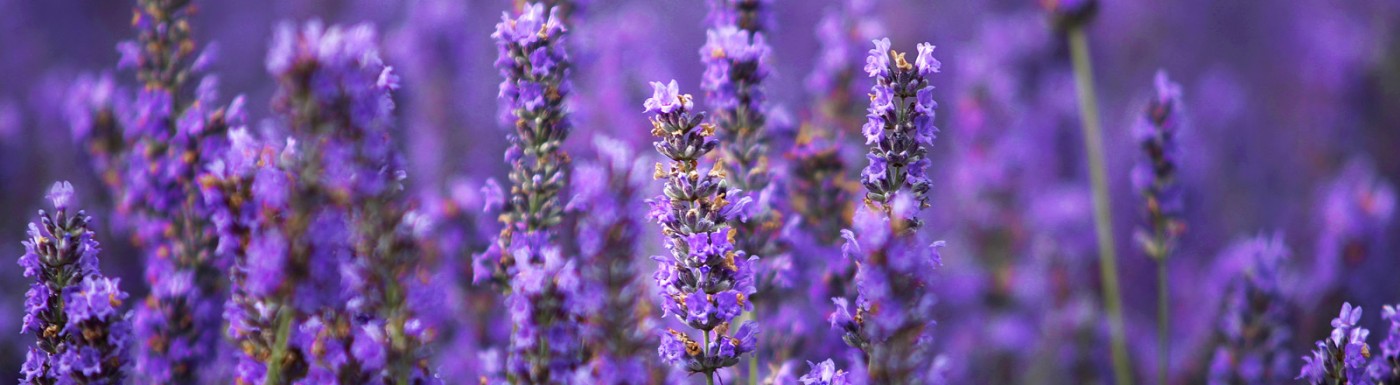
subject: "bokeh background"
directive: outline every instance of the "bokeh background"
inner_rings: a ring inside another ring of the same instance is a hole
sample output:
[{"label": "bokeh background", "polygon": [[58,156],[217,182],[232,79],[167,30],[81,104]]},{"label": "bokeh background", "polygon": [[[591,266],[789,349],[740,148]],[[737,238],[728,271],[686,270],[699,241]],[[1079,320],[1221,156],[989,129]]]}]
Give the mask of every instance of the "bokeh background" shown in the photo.
[{"label": "bokeh background", "polygon": [[[1209,284],[1232,272],[1227,256],[1239,239],[1277,235],[1292,252],[1287,264],[1297,300],[1292,356],[1300,356],[1321,336],[1342,300],[1368,308],[1364,324],[1380,331],[1379,305],[1400,302],[1400,234],[1392,223],[1394,189],[1386,205],[1386,186],[1400,180],[1400,2],[1389,0],[1327,1],[1105,1],[1089,30],[1100,99],[1131,348],[1141,376],[1150,372],[1155,352],[1155,268],[1130,239],[1142,216],[1128,173],[1140,152],[1129,132],[1153,91],[1153,74],[1163,69],[1182,86],[1187,117],[1181,140],[1187,231],[1169,270],[1182,281],[1174,287],[1173,367],[1182,383],[1202,373],[1222,286]],[[941,291],[939,344],[954,356],[977,357],[987,351],[1033,350],[1053,357],[1081,345],[1089,372],[1106,370],[1096,271],[1085,168],[1067,46],[1035,1],[886,0],[878,2],[872,17],[900,50],[912,50],[915,42],[932,41],[944,66],[935,83],[943,133],[933,151],[937,175],[929,231],[948,240]],[[224,95],[246,94],[251,122],[269,119],[268,100],[274,88],[262,62],[276,22],[317,18],[333,23],[373,22],[382,31],[384,58],[406,78],[400,97],[401,142],[407,148],[412,189],[440,191],[456,178],[504,177],[505,132],[497,120],[495,53],[489,34],[510,0],[243,0],[198,2],[193,24],[197,41],[218,44],[220,54],[209,71],[220,76]],[[25,280],[12,260],[22,254],[23,231],[53,180],[71,180],[100,224],[110,219],[111,197],[104,195],[82,147],[73,138],[64,108],[70,84],[81,75],[115,71],[117,41],[131,38],[132,3],[107,0],[0,0],[0,240],[0,288],[0,373],[16,373],[31,336],[19,334]],[[641,107],[650,80],[678,79],[683,88],[696,93],[703,69],[696,50],[704,43],[704,2],[689,0],[595,0],[581,13],[571,39],[577,57],[574,153],[589,156],[593,135],[609,135],[646,152],[650,138]],[[770,101],[798,124],[812,117],[814,97],[805,82],[823,52],[815,31],[823,14],[845,2],[836,0],[776,0]],[[136,299],[144,295],[140,258],[121,231],[102,225],[103,269],[120,277]],[[985,205],[973,187],[1000,173],[1021,175],[996,185],[1013,192],[1015,222]],[[954,372],[1032,371],[1047,362],[1039,358],[969,359]],[[976,235],[984,228],[1012,228],[1014,255],[1007,264],[987,263],[990,252]],[[1034,292],[1058,279],[1084,295],[1079,302]],[[1014,306],[986,299],[995,290],[1006,290]],[[1067,330],[1083,330],[1089,342],[1056,344],[1057,338],[1086,340]],[[866,45],[849,51],[850,60],[862,62]],[[121,82],[131,82],[131,72],[112,73]]]}]

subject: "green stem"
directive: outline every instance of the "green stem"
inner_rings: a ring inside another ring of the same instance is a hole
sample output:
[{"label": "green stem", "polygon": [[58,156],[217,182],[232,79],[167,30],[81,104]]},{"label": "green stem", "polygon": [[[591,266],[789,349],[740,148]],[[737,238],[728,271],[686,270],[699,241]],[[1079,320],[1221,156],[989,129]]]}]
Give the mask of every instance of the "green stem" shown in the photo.
[{"label": "green stem", "polygon": [[1091,180],[1096,233],[1100,259],[1100,272],[1103,288],[1103,295],[1110,328],[1113,366],[1117,385],[1132,385],[1132,377],[1126,344],[1114,241],[1112,233],[1112,222],[1101,133],[1092,67],[1087,39],[1081,25],[1069,28],[1068,34],[1078,95],[1078,103],[1083,124],[1085,147]]},{"label": "green stem", "polygon": [[[705,357],[709,357],[710,335],[710,331],[703,331],[704,339],[704,344],[703,348]],[[707,385],[714,385],[714,371],[712,370],[706,372]]]},{"label": "green stem", "polygon": [[284,307],[278,311],[276,329],[275,342],[268,360],[264,383],[266,385],[281,385],[282,363],[285,359],[292,321],[292,311],[288,308]]},{"label": "green stem", "polygon": [[1158,374],[1159,384],[1167,385],[1170,349],[1169,331],[1170,313],[1168,284],[1168,274],[1166,260],[1162,258],[1157,260],[1157,268],[1158,282],[1157,286],[1158,294],[1158,331],[1159,347]]}]

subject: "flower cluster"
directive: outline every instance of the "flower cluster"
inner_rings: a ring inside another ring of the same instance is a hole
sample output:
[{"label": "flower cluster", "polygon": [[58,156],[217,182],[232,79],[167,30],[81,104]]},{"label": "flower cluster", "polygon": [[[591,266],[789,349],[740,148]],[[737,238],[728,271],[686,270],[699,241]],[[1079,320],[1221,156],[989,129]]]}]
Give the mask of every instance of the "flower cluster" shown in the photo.
[{"label": "flower cluster", "polygon": [[1212,357],[1208,379],[1211,384],[1259,383],[1278,383],[1290,378],[1291,356],[1285,353],[1293,340],[1289,320],[1295,306],[1285,294],[1280,283],[1283,263],[1289,258],[1289,252],[1279,236],[1252,238],[1230,249],[1225,258],[1243,266],[1243,270],[1229,282],[1223,302],[1223,309],[1216,323],[1221,340]]},{"label": "flower cluster", "polygon": [[702,373],[712,377],[715,371],[737,364],[740,356],[754,350],[757,327],[753,322],[746,322],[731,332],[730,322],[753,306],[747,299],[755,293],[753,263],[757,260],[735,246],[736,229],[732,225],[749,201],[748,197],[735,197],[722,170],[713,166],[709,172],[701,172],[701,158],[716,148],[714,126],[702,123],[704,114],[692,114],[693,103],[690,95],[680,93],[676,81],[667,84],[652,82],[653,96],[645,101],[646,111],[652,114],[652,134],[658,138],[655,146],[660,154],[671,160],[669,164],[657,164],[654,177],[665,180],[663,194],[651,200],[650,218],[661,225],[665,246],[671,255],[652,257],[660,264],[654,278],[660,289],[663,317],[672,316],[704,336],[700,341],[688,333],[672,329],[662,335],[659,351],[663,360],[693,373]]},{"label": "flower cluster", "polygon": [[[504,79],[500,84],[499,99],[511,118],[510,148],[506,151],[506,161],[511,166],[509,175],[512,185],[502,211],[502,219],[507,225],[500,240],[508,247],[512,232],[535,232],[560,224],[565,208],[559,197],[567,183],[569,158],[561,148],[571,129],[571,124],[566,115],[565,100],[571,89],[568,78],[570,64],[564,44],[565,28],[559,17],[557,8],[546,9],[543,4],[526,4],[519,15],[513,18],[505,12],[493,35],[498,51],[496,66]],[[485,268],[477,271],[478,279],[489,272],[497,280],[508,278],[515,263],[509,252],[496,251],[482,255],[489,260],[476,263]]]},{"label": "flower cluster", "polygon": [[208,200],[227,203],[228,209],[219,216],[221,237],[246,237],[245,250],[235,251],[235,292],[229,303],[230,334],[244,348],[238,369],[239,380],[247,383],[339,380],[352,382],[421,380],[429,377],[419,346],[428,337],[403,297],[403,280],[415,272],[406,215],[397,201],[404,176],[391,138],[392,90],[397,88],[397,75],[378,58],[376,32],[368,24],[345,28],[312,21],[299,28],[289,23],[279,26],[266,65],[281,85],[273,103],[290,135],[280,153],[240,129],[231,134],[232,146],[219,170],[226,178],[222,188],[206,194]]},{"label": "flower cluster", "polygon": [[211,250],[217,239],[210,235],[209,208],[204,205],[195,182],[203,174],[212,154],[221,153],[227,128],[242,121],[242,98],[237,98],[226,107],[217,105],[218,77],[201,75],[218,52],[211,46],[197,52],[188,20],[192,11],[189,2],[139,1],[133,21],[138,37],[119,44],[120,69],[134,69],[140,85],[135,96],[126,94],[109,75],[82,78],[70,89],[68,114],[75,138],[85,143],[94,166],[117,201],[118,215],[113,222],[131,229],[133,240],[146,255],[145,277],[152,290],[144,301],[140,301],[134,318],[136,338],[145,346],[135,358],[136,374],[154,382],[196,382],[213,377],[223,362],[208,358],[217,350],[220,323],[219,308],[227,284],[223,272],[229,263]]},{"label": "flower cluster", "polygon": [[1339,316],[1331,321],[1332,330],[1330,336],[1321,341],[1316,342],[1316,349],[1308,356],[1303,356],[1304,363],[1297,378],[1305,380],[1314,385],[1329,384],[1371,384],[1370,379],[1367,374],[1367,365],[1371,355],[1370,347],[1366,341],[1370,331],[1358,325],[1362,315],[1362,309],[1346,302],[1341,309]]},{"label": "flower cluster", "polygon": [[768,56],[771,50],[762,33],[752,32],[730,25],[719,25],[707,31],[707,42],[699,51],[705,65],[702,86],[706,93],[706,99],[711,108],[722,150],[722,159],[736,171],[730,181],[738,188],[756,192],[768,187],[770,175],[768,171],[765,96],[762,86],[770,71]]},{"label": "flower cluster", "polygon": [[[929,83],[929,77],[940,70],[941,63],[932,56],[934,46],[927,43],[918,44],[918,54],[914,63],[908,62],[903,53],[891,50],[889,38],[874,40],[874,48],[869,51],[864,71],[876,81],[871,90],[867,119],[862,130],[870,149],[867,155],[870,164],[861,172],[862,184],[867,188],[866,201],[889,215],[899,190],[908,185],[912,200],[921,208],[929,206],[926,196],[931,186],[927,171],[930,164],[927,154],[939,130],[934,125],[936,103],[932,96],[933,87]],[[916,218],[901,218],[917,229],[922,222]]]},{"label": "flower cluster", "polygon": [[1148,228],[1138,231],[1137,240],[1146,253],[1155,260],[1161,261],[1169,256],[1174,243],[1185,227],[1180,218],[1182,207],[1182,194],[1176,178],[1180,162],[1177,147],[1177,137],[1182,125],[1182,107],[1180,86],[1172,82],[1163,71],[1159,71],[1155,78],[1156,95],[1148,104],[1145,111],[1133,128],[1133,134],[1145,155],[1132,169],[1132,178],[1135,189],[1144,197]]},{"label": "flower cluster", "polygon": [[566,208],[562,197],[569,179],[570,159],[561,147],[572,129],[565,104],[571,89],[568,79],[571,65],[565,45],[566,28],[560,15],[562,7],[547,7],[542,3],[525,4],[519,15],[504,14],[493,35],[498,53],[496,66],[503,78],[499,98],[512,119],[511,146],[505,155],[510,168],[511,189],[501,217],[505,225],[498,244],[476,261],[478,278],[489,272],[498,279],[507,278],[510,289],[507,300],[515,327],[512,334],[506,373],[508,378],[527,383],[574,382],[580,375],[578,369],[583,362],[580,323],[590,302],[578,293],[580,278],[570,251],[557,243]]},{"label": "flower cluster", "polygon": [[[871,381],[877,383],[905,383],[941,381],[943,366],[934,364],[940,359],[931,351],[932,308],[936,300],[929,288],[933,271],[942,263],[938,251],[944,242],[924,243],[917,229],[919,209],[928,205],[922,196],[929,186],[923,170],[930,163],[924,156],[933,139],[932,110],[935,105],[930,95],[927,77],[937,70],[939,64],[931,57],[932,46],[921,43],[917,69],[904,60],[903,54],[889,50],[889,39],[878,40],[865,69],[876,79],[866,131],[871,148],[870,164],[865,171],[868,204],[859,206],[854,215],[852,229],[841,230],[846,242],[842,252],[858,266],[854,281],[857,287],[855,313],[851,314],[850,303],[843,297],[833,298],[838,309],[830,316],[831,326],[841,332],[844,340],[864,353]],[[914,194],[895,194],[907,186]],[[919,101],[911,107],[906,100],[917,96]]]},{"label": "flower cluster", "polygon": [[60,384],[121,384],[126,375],[127,351],[132,341],[129,315],[120,308],[129,295],[118,288],[119,279],[104,277],[98,269],[98,255],[100,248],[90,227],[92,219],[83,211],[69,212],[74,199],[72,185],[67,182],[54,183],[47,197],[55,207],[56,212],[53,216],[40,209],[38,222],[29,224],[28,240],[24,241],[25,252],[18,260],[25,277],[34,279],[26,295],[22,333],[35,333],[38,338],[35,345],[29,349],[21,371],[20,383],[41,385]]},{"label": "flower cluster", "polygon": [[802,376],[799,380],[803,385],[851,385],[860,384],[859,378],[851,375],[847,372],[836,368],[832,360],[828,359],[818,364],[808,363],[811,369],[808,374]]}]

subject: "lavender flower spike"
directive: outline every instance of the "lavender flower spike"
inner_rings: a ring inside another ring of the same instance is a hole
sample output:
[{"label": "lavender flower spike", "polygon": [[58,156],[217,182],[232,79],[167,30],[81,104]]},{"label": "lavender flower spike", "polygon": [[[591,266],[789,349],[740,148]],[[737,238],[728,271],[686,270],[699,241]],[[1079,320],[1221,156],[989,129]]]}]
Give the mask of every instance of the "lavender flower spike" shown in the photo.
[{"label": "lavender flower spike", "polygon": [[[904,54],[891,50],[889,38],[874,40],[875,47],[869,51],[865,72],[876,80],[871,92],[866,122],[862,129],[867,145],[872,146],[867,156],[869,164],[862,172],[862,183],[867,188],[866,202],[881,210],[887,215],[892,214],[892,206],[899,191],[907,186],[912,199],[922,208],[928,207],[927,194],[931,185],[927,172],[930,162],[926,155],[938,131],[933,123],[937,104],[933,99],[928,77],[939,71],[941,64],[931,56],[935,46],[927,43],[919,44],[915,63],[908,62]],[[917,228],[922,222],[916,218],[904,218],[913,227]]]},{"label": "lavender flower spike", "polygon": [[572,88],[568,80],[571,64],[564,41],[566,31],[560,15],[561,8],[533,2],[525,5],[517,17],[504,13],[493,34],[498,50],[496,66],[503,78],[499,97],[514,119],[506,161],[512,165],[509,175],[512,186],[501,219],[505,223],[496,252],[484,254],[485,258],[500,258],[494,265],[478,261],[476,265],[495,266],[494,279],[508,279],[510,289],[507,301],[514,324],[506,370],[508,378],[524,383],[569,383],[577,380],[583,359],[580,325],[589,303],[579,296],[580,277],[572,257],[557,241],[565,207],[561,198],[568,184],[571,160],[561,148],[571,129],[565,102]]},{"label": "lavender flower spike", "polygon": [[335,380],[352,383],[406,383],[430,380],[422,359],[423,334],[414,312],[404,303],[402,275],[412,271],[413,250],[403,248],[401,213],[394,199],[403,188],[402,160],[392,145],[392,92],[397,86],[397,76],[378,56],[376,31],[368,24],[345,28],[312,21],[300,27],[287,23],[278,26],[266,66],[280,84],[273,106],[285,123],[290,136],[278,154],[271,148],[257,145],[244,130],[235,131],[225,165],[235,193],[247,190],[249,199],[219,215],[243,220],[246,249],[236,255],[235,292],[227,308],[231,335],[240,344],[239,381],[246,383],[319,383]]},{"label": "lavender flower spike", "polygon": [[1156,262],[1158,275],[1157,285],[1158,295],[1158,383],[1167,383],[1170,360],[1170,310],[1167,259],[1185,226],[1180,220],[1181,194],[1176,175],[1179,165],[1176,137],[1182,125],[1182,107],[1180,86],[1170,81],[1164,71],[1158,71],[1155,78],[1156,96],[1149,102],[1143,115],[1134,126],[1133,133],[1145,155],[1132,169],[1134,188],[1144,197],[1147,226],[1136,233],[1136,239],[1145,253]]},{"label": "lavender flower spike", "polygon": [[1155,77],[1156,95],[1149,103],[1142,117],[1133,127],[1133,133],[1145,156],[1132,168],[1133,187],[1144,197],[1149,228],[1138,231],[1136,238],[1146,253],[1155,260],[1161,261],[1168,257],[1174,242],[1184,229],[1184,224],[1180,222],[1182,203],[1176,172],[1180,167],[1176,139],[1182,124],[1182,107],[1180,86],[1172,82],[1162,70]]},{"label": "lavender flower spike", "polygon": [[101,248],[89,226],[91,219],[82,210],[70,215],[69,210],[73,200],[73,188],[67,181],[54,184],[48,195],[56,210],[54,216],[39,210],[39,222],[29,224],[28,240],[24,241],[25,252],[18,260],[25,276],[35,279],[26,295],[25,314],[21,332],[35,334],[38,338],[35,346],[30,347],[21,370],[20,384],[120,384],[124,379],[128,359],[126,355],[131,342],[130,316],[119,308],[128,295],[117,287],[120,280],[106,278],[99,273],[97,255]]},{"label": "lavender flower spike", "polygon": [[659,266],[654,278],[661,290],[663,317],[672,316],[701,334],[701,341],[689,332],[672,329],[663,334],[659,351],[663,360],[691,373],[703,373],[711,382],[717,370],[737,364],[742,355],[754,350],[757,327],[751,320],[732,331],[730,322],[753,307],[747,299],[755,293],[752,264],[756,260],[735,246],[737,231],[732,225],[747,198],[735,199],[722,169],[714,167],[702,174],[699,160],[715,148],[714,126],[702,123],[704,115],[689,112],[693,105],[691,95],[680,93],[676,81],[666,84],[652,82],[653,96],[645,102],[646,112],[651,113],[652,134],[659,139],[654,143],[658,152],[672,161],[668,164],[657,164],[654,177],[665,180],[663,194],[651,200],[650,217],[661,226],[669,256],[654,256]]},{"label": "lavender flower spike", "polygon": [[863,173],[867,193],[866,204],[858,207],[853,219],[853,229],[841,230],[846,242],[843,252],[857,263],[855,315],[851,314],[850,303],[844,298],[835,298],[836,310],[830,317],[833,328],[841,331],[846,342],[864,353],[871,383],[941,383],[945,377],[943,359],[932,352],[932,306],[937,300],[928,290],[932,273],[942,262],[938,251],[943,241],[927,243],[919,238],[917,213],[928,204],[924,196],[930,183],[924,172],[930,162],[925,156],[936,131],[932,124],[934,103],[927,77],[938,71],[939,63],[931,57],[933,45],[920,44],[916,64],[909,63],[902,54],[890,49],[889,39],[880,39],[867,59],[866,72],[875,78],[865,133],[870,144],[869,163]]}]

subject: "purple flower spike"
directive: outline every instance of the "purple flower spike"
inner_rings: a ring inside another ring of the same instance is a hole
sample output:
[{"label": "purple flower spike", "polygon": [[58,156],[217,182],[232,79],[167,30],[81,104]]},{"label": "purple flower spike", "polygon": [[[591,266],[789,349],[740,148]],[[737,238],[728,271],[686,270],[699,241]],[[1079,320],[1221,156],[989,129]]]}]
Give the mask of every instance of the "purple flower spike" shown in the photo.
[{"label": "purple flower spike", "polygon": [[[868,155],[870,163],[861,174],[866,191],[865,204],[857,207],[851,228],[842,232],[847,242],[842,251],[858,265],[855,273],[856,299],[853,307],[843,298],[832,299],[837,308],[829,320],[845,342],[861,351],[867,361],[869,378],[872,383],[943,383],[946,358],[934,354],[931,344],[933,320],[929,316],[936,298],[929,290],[934,270],[941,266],[941,241],[929,243],[920,238],[918,212],[928,206],[926,194],[930,184],[926,170],[931,162],[925,157],[937,131],[932,122],[935,103],[929,93],[932,88],[924,74],[936,73],[938,66],[931,56],[917,59],[919,65],[908,63],[903,53],[891,50],[889,39],[879,39],[867,60],[866,72],[875,78],[865,131],[870,147]],[[921,55],[930,54],[933,46],[925,44],[919,46]]]},{"label": "purple flower spike", "polygon": [[[665,164],[657,164],[654,177],[665,180],[663,194],[651,200],[651,216],[661,227],[670,256],[653,256],[659,264],[655,279],[661,291],[663,315],[670,315],[701,334],[697,337],[689,333],[672,329],[663,334],[659,352],[663,360],[685,371],[713,376],[717,370],[737,364],[742,355],[755,350],[757,327],[747,322],[731,335],[729,321],[749,308],[748,299],[756,292],[752,258],[734,244],[739,231],[733,227],[731,208],[746,200],[730,187],[723,170],[713,167],[707,172],[701,172],[701,159],[716,148],[714,125],[702,124],[704,117],[689,110],[691,95],[681,94],[676,108],[668,112],[655,110],[650,118],[657,151],[671,161]],[[670,97],[667,92],[658,92],[652,100],[663,100]],[[653,83],[656,89],[661,90],[660,83]]]},{"label": "purple flower spike", "polygon": [[496,67],[502,77],[499,93],[503,116],[511,128],[506,158],[510,166],[509,178],[512,184],[501,213],[504,225],[496,246],[476,259],[475,265],[488,270],[476,273],[511,288],[507,301],[518,327],[514,328],[505,370],[508,376],[524,383],[570,383],[581,378],[582,354],[580,323],[585,311],[594,308],[595,300],[577,292],[580,282],[578,267],[571,252],[558,244],[567,207],[564,198],[571,170],[569,155],[561,148],[573,128],[565,105],[572,88],[569,80],[572,64],[565,42],[568,29],[564,24],[562,4],[526,3],[518,16],[504,13],[493,34],[497,49]]},{"label": "purple flower spike", "polygon": [[379,58],[377,30],[367,24],[341,28],[312,21],[299,26],[287,22],[278,26],[266,64],[280,85],[272,103],[289,138],[264,141],[239,128],[228,134],[232,144],[209,178],[202,181],[205,200],[215,207],[221,247],[234,256],[233,294],[224,309],[231,338],[240,346],[236,373],[241,383],[318,383],[335,379],[357,383],[426,381],[432,378],[424,348],[433,336],[419,327],[422,301],[410,300],[409,283],[428,273],[417,262],[419,253],[412,239],[419,231],[403,200],[403,162],[393,143],[393,90],[397,88],[396,74]]},{"label": "purple flower spike", "polygon": [[1165,71],[1159,71],[1155,78],[1156,93],[1134,126],[1133,132],[1143,152],[1143,157],[1133,166],[1132,175],[1135,189],[1144,197],[1147,228],[1140,230],[1136,236],[1139,244],[1148,256],[1159,261],[1168,257],[1185,227],[1180,218],[1182,207],[1182,192],[1177,180],[1177,171],[1181,166],[1176,141],[1184,121],[1180,87],[1168,79]]},{"label": "purple flower spike", "polygon": [[105,278],[97,269],[97,254],[100,248],[89,225],[92,219],[82,211],[70,214],[69,209],[74,202],[72,185],[66,182],[55,183],[48,196],[57,210],[53,215],[39,210],[39,221],[29,224],[28,239],[23,242],[26,252],[19,260],[26,276],[35,280],[26,294],[25,314],[22,332],[36,334],[36,344],[28,350],[21,372],[20,384],[118,384],[125,380],[132,331],[128,313],[121,309],[128,295],[118,287],[119,279]]},{"label": "purple flower spike", "polygon": [[[938,130],[933,124],[936,105],[931,96],[932,87],[926,75],[937,72],[940,65],[931,55],[933,46],[926,43],[921,44],[917,67],[906,60],[904,54],[891,50],[889,39],[874,40],[875,45],[867,59],[866,72],[876,80],[871,89],[871,103],[863,131],[871,148],[868,154],[869,164],[862,172],[862,183],[867,189],[866,200],[886,213],[890,213],[898,192],[907,186],[915,203],[921,208],[928,207],[927,194],[932,185],[926,173],[929,163],[926,157]],[[918,218],[902,218],[916,228],[922,223]]]}]

